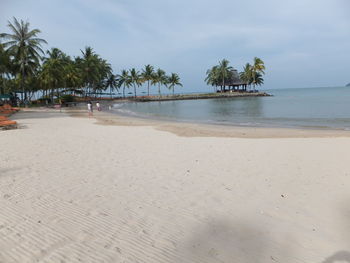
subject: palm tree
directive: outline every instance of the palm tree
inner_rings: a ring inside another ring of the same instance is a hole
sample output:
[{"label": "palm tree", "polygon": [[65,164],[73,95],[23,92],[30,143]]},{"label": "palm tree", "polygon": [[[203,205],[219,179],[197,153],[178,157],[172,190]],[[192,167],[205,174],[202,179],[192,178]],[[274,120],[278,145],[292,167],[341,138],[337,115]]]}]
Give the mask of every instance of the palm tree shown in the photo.
[{"label": "palm tree", "polygon": [[208,85],[212,85],[216,90],[218,85],[219,87],[220,83],[220,74],[218,68],[218,66],[213,66],[212,68],[207,70],[206,74],[207,76],[205,80]]},{"label": "palm tree", "polygon": [[252,66],[248,63],[247,62],[243,69],[243,72],[240,72],[240,76],[241,80],[248,84],[249,85],[251,85],[253,81],[253,75]]},{"label": "palm tree", "polygon": [[152,80],[154,72],[154,70],[153,66],[152,66],[148,64],[148,65],[144,66],[146,67],[142,70],[142,77],[146,82],[147,80],[148,96],[150,95],[149,88],[151,79]]},{"label": "palm tree", "polygon": [[167,83],[167,79],[165,71],[159,69],[153,74],[152,83],[153,84],[158,84],[158,91],[159,97],[161,97],[161,93],[160,89],[161,85],[166,85]]},{"label": "palm tree", "polygon": [[183,86],[180,82],[180,78],[179,77],[176,73],[172,73],[168,79],[168,84],[169,84],[168,88],[171,89],[172,89],[173,97],[174,95],[174,87],[177,85],[182,87]]},{"label": "palm tree", "polygon": [[132,68],[130,71],[130,80],[134,88],[134,95],[135,99],[137,95],[136,92],[136,86],[140,86],[142,83],[142,78],[141,80],[140,75],[138,71],[137,72],[135,68]]},{"label": "palm tree", "polygon": [[48,85],[51,89],[51,99],[53,104],[53,100],[54,96],[54,91],[56,91],[56,95],[58,99],[59,97],[59,88],[64,86],[65,84],[65,68],[64,68],[68,62],[68,58],[62,51],[57,48],[52,48],[51,50],[47,51],[48,57],[44,58],[43,69],[43,73],[47,81]]},{"label": "palm tree", "polygon": [[8,26],[12,32],[12,34],[4,33],[0,34],[0,37],[10,41],[3,43],[3,46],[8,48],[7,50],[13,54],[16,62],[18,65],[18,70],[20,74],[21,78],[20,85],[22,92],[22,101],[27,100],[27,95],[25,91],[25,81],[26,73],[32,72],[34,67],[39,64],[41,57],[44,53],[41,47],[42,44],[47,44],[46,40],[36,37],[41,31],[38,29],[29,30],[29,26],[30,26],[29,22],[24,22],[22,19],[20,22],[13,16],[13,22],[8,21]]},{"label": "palm tree", "polygon": [[223,89],[225,90],[225,79],[228,78],[230,73],[233,69],[230,65],[229,67],[229,61],[225,59],[223,59],[223,60],[219,62],[219,65],[217,69],[220,76]]},{"label": "palm tree", "polygon": [[2,44],[0,43],[0,84],[0,94],[2,94],[5,92],[6,80],[6,75],[9,75],[11,70],[10,68],[11,64],[10,61],[10,57],[9,53],[5,51]]},{"label": "palm tree", "polygon": [[64,66],[64,81],[67,88],[71,93],[72,94],[78,92],[76,93],[81,93],[81,91],[77,88],[80,88],[82,84],[82,76],[81,72],[79,68],[75,62],[69,59],[69,61]]},{"label": "palm tree", "polygon": [[108,88],[109,86],[110,90],[110,96],[112,99],[112,90],[117,89],[118,91],[118,80],[115,75],[111,74],[110,75],[106,82],[106,87]]},{"label": "palm tree", "polygon": [[254,80],[255,85],[260,86],[263,84],[264,84],[264,80],[261,73],[259,72],[258,71],[255,75],[254,79],[255,81]]},{"label": "palm tree", "polygon": [[123,86],[123,96],[125,99],[125,87],[128,87],[129,88],[131,83],[130,78],[129,72],[126,70],[122,70],[121,74],[119,76],[118,74],[119,82],[119,87]]},{"label": "palm tree", "polygon": [[111,65],[105,60],[95,53],[91,47],[85,47],[85,51],[81,50],[82,58],[76,58],[76,63],[80,69],[82,74],[82,79],[86,90],[86,94],[94,92],[97,95],[96,91],[100,91],[105,89],[104,83],[106,80],[112,73]]},{"label": "palm tree", "polygon": [[81,50],[83,57],[77,59],[78,64],[80,67],[82,71],[82,76],[84,84],[86,88],[86,94],[91,92],[94,87],[94,84],[97,83],[98,79],[98,60],[96,55],[91,47],[85,47],[85,51]]},{"label": "palm tree", "polygon": [[260,58],[256,57],[254,57],[254,59],[252,69],[253,81],[254,90],[255,92],[255,87],[257,84],[256,85],[256,80],[255,78],[259,75],[257,75],[259,72],[261,79],[263,74],[264,76],[265,72],[265,67],[264,63]]}]

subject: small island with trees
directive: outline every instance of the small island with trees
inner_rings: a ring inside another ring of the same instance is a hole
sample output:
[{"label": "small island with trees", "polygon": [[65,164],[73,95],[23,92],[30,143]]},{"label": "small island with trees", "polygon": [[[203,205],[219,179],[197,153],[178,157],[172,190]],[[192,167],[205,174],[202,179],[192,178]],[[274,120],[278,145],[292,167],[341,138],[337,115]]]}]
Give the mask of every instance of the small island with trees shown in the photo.
[{"label": "small island with trees", "polygon": [[[55,47],[45,52],[42,46],[48,42],[38,37],[41,31],[37,29],[30,29],[30,23],[14,18],[12,22],[8,21],[8,27],[12,33],[0,33],[0,95],[4,97],[8,96],[14,104],[23,105],[44,104],[48,105],[57,103],[89,100],[94,99],[126,99],[134,101],[150,101],[196,99],[249,96],[268,96],[268,94],[256,91],[256,86],[262,85],[264,81],[265,67],[264,62],[255,56],[252,66],[248,62],[240,73],[229,65],[229,61],[224,59],[207,71],[205,81],[209,85],[214,87],[214,93],[190,94],[175,94],[175,87],[183,86],[177,73],[168,74],[163,70],[147,64],[141,71],[134,68],[128,70],[124,69],[118,74],[113,73],[111,65],[90,47],[85,47],[79,56],[73,58]],[[147,95],[138,96],[137,91],[144,84],[147,88]],[[164,96],[161,91],[164,86],[171,92]],[[158,95],[151,95],[152,86],[156,88]],[[133,91],[125,94],[128,89]]]}]

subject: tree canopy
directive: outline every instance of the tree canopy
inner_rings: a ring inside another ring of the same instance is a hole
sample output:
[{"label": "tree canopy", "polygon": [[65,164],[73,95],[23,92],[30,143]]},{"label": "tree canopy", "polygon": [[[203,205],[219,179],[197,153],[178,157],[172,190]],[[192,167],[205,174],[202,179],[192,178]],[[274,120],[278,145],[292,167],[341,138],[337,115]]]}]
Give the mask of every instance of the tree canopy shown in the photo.
[{"label": "tree canopy", "polygon": [[243,71],[238,74],[235,72],[237,72],[233,67],[229,66],[229,61],[225,59],[221,60],[218,65],[213,66],[212,68],[207,70],[206,75],[205,81],[207,84],[217,88],[220,87],[221,91],[224,91],[226,86],[231,84],[232,80],[233,79],[238,77],[238,85],[240,84],[244,85],[253,86],[255,91],[255,86],[261,86],[264,82],[263,76],[265,73],[265,65],[263,61],[259,58],[255,57],[252,64],[248,63],[247,62],[243,68]]},{"label": "tree canopy", "polygon": [[135,98],[137,95],[137,89],[145,83],[147,83],[147,94],[150,95],[150,88],[154,85],[158,85],[158,94],[161,95],[160,88],[169,84],[173,92],[176,85],[181,86],[180,79],[178,75],[174,73],[168,77],[163,69],[154,70],[154,66],[148,64],[140,71],[135,68],[129,70],[123,69],[120,74],[114,74],[110,63],[95,52],[93,48],[88,46],[81,50],[79,56],[71,57],[58,48],[54,47],[44,52],[44,46],[48,43],[43,39],[39,38],[40,29],[31,29],[29,23],[13,18],[12,22],[8,22],[8,26],[10,33],[0,33],[0,94],[10,93],[21,94],[21,102],[30,102],[34,94],[40,94],[41,97],[53,102],[59,99],[63,94],[67,94],[85,96],[93,96],[107,90],[112,98],[112,92],[117,91],[121,88],[123,89],[123,97],[125,97],[125,89],[133,87]]}]

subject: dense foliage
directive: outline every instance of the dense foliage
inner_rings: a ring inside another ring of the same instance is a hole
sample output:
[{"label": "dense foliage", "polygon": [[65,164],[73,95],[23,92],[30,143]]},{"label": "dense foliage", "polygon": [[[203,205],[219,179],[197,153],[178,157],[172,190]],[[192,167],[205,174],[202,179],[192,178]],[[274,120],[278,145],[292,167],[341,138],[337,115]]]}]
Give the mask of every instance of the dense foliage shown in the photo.
[{"label": "dense foliage", "polygon": [[120,74],[113,74],[111,65],[106,60],[102,58],[90,47],[86,47],[81,51],[81,55],[73,58],[66,54],[61,50],[57,48],[52,48],[44,53],[43,45],[48,43],[43,39],[38,38],[39,29],[30,29],[30,22],[18,21],[15,17],[12,22],[8,22],[8,27],[12,33],[4,33],[0,34],[0,94],[20,94],[21,102],[30,102],[34,94],[38,94],[47,101],[53,102],[61,98],[72,98],[64,95],[85,96],[93,97],[98,95],[109,93],[112,97],[112,93],[122,88],[122,93],[125,98],[125,88],[133,88],[133,92],[135,97],[137,96],[137,88],[147,83],[148,96],[150,92],[151,85],[158,85],[158,92],[161,97],[160,87],[164,86],[174,91],[174,86],[182,86],[179,76],[173,72],[169,77],[161,68],[154,72],[154,67],[147,64],[141,73],[136,69],[126,70],[122,70]]},{"label": "dense foliage", "polygon": [[[206,78],[205,80],[207,84],[216,87],[220,87],[222,92],[225,88],[225,87],[230,81],[233,77],[236,71],[233,67],[229,66],[229,60],[224,59],[218,63],[220,64],[214,66],[206,72]],[[263,61],[259,58],[255,57],[252,65],[248,63],[243,67],[243,71],[239,73],[239,80],[240,82],[253,87],[259,86],[264,83],[263,75],[265,74],[265,66]]]}]

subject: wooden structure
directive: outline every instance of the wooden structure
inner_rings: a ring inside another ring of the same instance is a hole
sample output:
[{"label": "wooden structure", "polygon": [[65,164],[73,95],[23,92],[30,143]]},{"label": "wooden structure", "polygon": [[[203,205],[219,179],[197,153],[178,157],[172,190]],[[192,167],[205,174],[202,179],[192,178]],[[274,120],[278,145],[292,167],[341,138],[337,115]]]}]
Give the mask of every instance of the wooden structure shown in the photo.
[{"label": "wooden structure", "polygon": [[243,92],[247,91],[247,87],[248,85],[246,82],[242,81],[237,70],[233,69],[230,73],[230,75],[226,81],[225,79],[224,87],[222,87],[222,90],[218,90],[217,92],[231,92],[235,91],[239,92],[239,91]]}]

